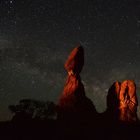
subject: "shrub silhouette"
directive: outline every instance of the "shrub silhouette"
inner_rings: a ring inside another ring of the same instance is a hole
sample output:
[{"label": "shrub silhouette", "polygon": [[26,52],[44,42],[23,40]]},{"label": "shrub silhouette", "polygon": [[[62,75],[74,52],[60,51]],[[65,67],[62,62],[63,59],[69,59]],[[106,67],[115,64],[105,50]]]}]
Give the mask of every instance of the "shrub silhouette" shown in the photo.
[{"label": "shrub silhouette", "polygon": [[55,119],[57,115],[56,116],[55,105],[53,102],[46,101],[48,102],[39,101],[30,99],[22,99],[24,100],[20,100],[18,105],[10,105],[9,108],[14,115],[12,119],[13,121],[30,120],[34,119],[36,120],[40,120]]}]

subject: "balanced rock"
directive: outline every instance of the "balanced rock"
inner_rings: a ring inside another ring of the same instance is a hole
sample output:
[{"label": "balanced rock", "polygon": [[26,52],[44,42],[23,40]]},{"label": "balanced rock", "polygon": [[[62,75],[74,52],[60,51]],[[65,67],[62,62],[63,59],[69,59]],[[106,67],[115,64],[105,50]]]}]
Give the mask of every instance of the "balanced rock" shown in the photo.
[{"label": "balanced rock", "polygon": [[61,116],[68,117],[72,118],[72,117],[76,118],[76,116],[82,118],[84,115],[91,116],[93,115],[88,115],[88,113],[92,114],[96,112],[95,109],[94,105],[92,103],[85,95],[85,91],[80,77],[80,73],[84,64],[84,51],[82,46],[80,45],[77,46],[77,47],[73,49],[73,50],[70,54],[65,64],[65,68],[67,71],[68,75],[64,89],[62,94],[59,100],[58,106],[59,110],[59,113],[57,113]]}]

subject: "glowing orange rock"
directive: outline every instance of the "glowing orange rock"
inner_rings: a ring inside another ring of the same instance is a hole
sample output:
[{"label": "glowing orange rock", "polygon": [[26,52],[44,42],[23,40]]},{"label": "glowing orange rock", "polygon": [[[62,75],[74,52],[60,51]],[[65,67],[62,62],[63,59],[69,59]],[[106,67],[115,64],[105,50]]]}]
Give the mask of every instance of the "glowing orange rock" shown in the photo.
[{"label": "glowing orange rock", "polygon": [[113,83],[113,84],[110,88],[108,92],[107,99],[107,108],[106,112],[107,118],[113,119],[121,121],[125,123],[133,123],[137,121],[137,109],[138,103],[136,93],[136,86],[134,82],[135,81],[129,80],[125,80],[125,81],[121,83],[117,82]]},{"label": "glowing orange rock", "polygon": [[79,92],[80,92],[80,96],[84,95],[85,93],[84,94],[85,90],[84,92],[84,87],[82,83],[79,75],[69,75],[66,82],[63,92],[64,95],[69,96],[67,95],[75,94],[77,97]]},{"label": "glowing orange rock", "polygon": [[75,96],[79,96],[80,94],[80,96],[84,95],[84,87],[81,81],[80,75],[79,75],[81,71],[84,64],[84,51],[82,47],[82,46],[79,45],[78,47],[74,48],[72,52],[70,54],[65,64],[65,69],[67,70],[68,74],[67,80],[63,91],[63,95],[66,96],[73,94],[75,94]]},{"label": "glowing orange rock", "polygon": [[65,69],[67,70],[68,74],[67,80],[63,91],[63,94],[60,99],[59,104],[62,107],[66,108],[68,111],[68,108],[72,108],[71,107],[77,99],[78,98],[85,95],[84,87],[81,81],[80,75],[79,74],[81,71],[84,64],[84,51],[82,47],[83,46],[79,46],[73,49],[73,50],[70,54],[65,64]]},{"label": "glowing orange rock", "polygon": [[68,75],[65,86],[63,92],[63,93],[59,100],[58,106],[59,110],[59,114],[60,114],[66,118],[66,113],[69,119],[70,117],[70,116],[75,118],[77,116],[81,118],[85,115],[89,116],[93,116],[91,115],[87,115],[88,113],[93,114],[94,111],[95,113],[95,108],[91,101],[85,96],[85,92],[84,87],[81,81],[80,74],[84,64],[84,51],[82,47],[83,46],[77,45],[79,46],[73,49],[73,50],[70,54],[65,64],[65,69],[67,70],[68,74]]},{"label": "glowing orange rock", "polygon": [[119,101],[120,101],[119,105],[119,109],[120,113],[119,118],[121,121],[127,122],[129,123],[137,121],[137,109],[138,103],[136,93],[136,86],[134,82],[135,81],[130,80],[126,80],[121,84],[121,88],[119,96]]},{"label": "glowing orange rock", "polygon": [[80,74],[81,71],[84,64],[84,52],[83,48],[79,43],[78,47],[74,48],[72,52],[70,54],[65,64],[65,68],[67,71],[69,75]]}]

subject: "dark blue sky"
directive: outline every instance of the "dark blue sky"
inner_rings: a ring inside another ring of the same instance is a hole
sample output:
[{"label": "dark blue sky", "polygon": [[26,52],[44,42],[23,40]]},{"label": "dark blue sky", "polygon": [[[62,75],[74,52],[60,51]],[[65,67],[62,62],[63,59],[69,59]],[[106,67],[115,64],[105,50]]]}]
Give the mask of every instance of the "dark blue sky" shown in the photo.
[{"label": "dark blue sky", "polygon": [[57,102],[58,98],[62,92],[66,77],[66,73],[63,67],[65,61],[68,55],[79,41],[83,46],[85,51],[85,65],[81,75],[86,89],[87,96],[91,98],[96,107],[97,111],[102,112],[106,109],[106,97],[108,89],[114,81],[122,81],[126,79],[130,79],[135,80],[137,87],[137,93],[139,100],[140,84],[140,54],[139,56],[140,48],[140,13],[139,15],[140,4],[140,0],[1,0],[0,3],[0,80],[0,120],[5,120],[9,118],[10,114],[8,110],[8,105],[17,103],[20,99],[29,98],[41,100],[51,100]]}]

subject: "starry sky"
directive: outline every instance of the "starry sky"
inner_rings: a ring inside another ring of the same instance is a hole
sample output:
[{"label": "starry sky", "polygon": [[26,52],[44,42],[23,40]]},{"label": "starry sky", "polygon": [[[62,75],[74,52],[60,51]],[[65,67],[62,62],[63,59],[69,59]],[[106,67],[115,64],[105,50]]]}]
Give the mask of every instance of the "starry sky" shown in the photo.
[{"label": "starry sky", "polygon": [[[11,119],[11,114],[8,109],[8,105],[17,104],[20,99],[27,98],[46,101],[53,101],[57,104],[58,99],[62,92],[67,74],[64,68],[64,64],[70,52],[79,41],[83,46],[85,51],[85,64],[81,76],[85,86],[86,94],[93,102],[98,112],[103,112],[106,108],[106,99],[107,91],[114,81],[122,81],[126,79],[131,79],[135,81],[137,85],[137,96],[140,101],[140,21],[140,0],[0,0],[0,121]],[[138,116],[140,116],[140,107],[138,107]]]}]

